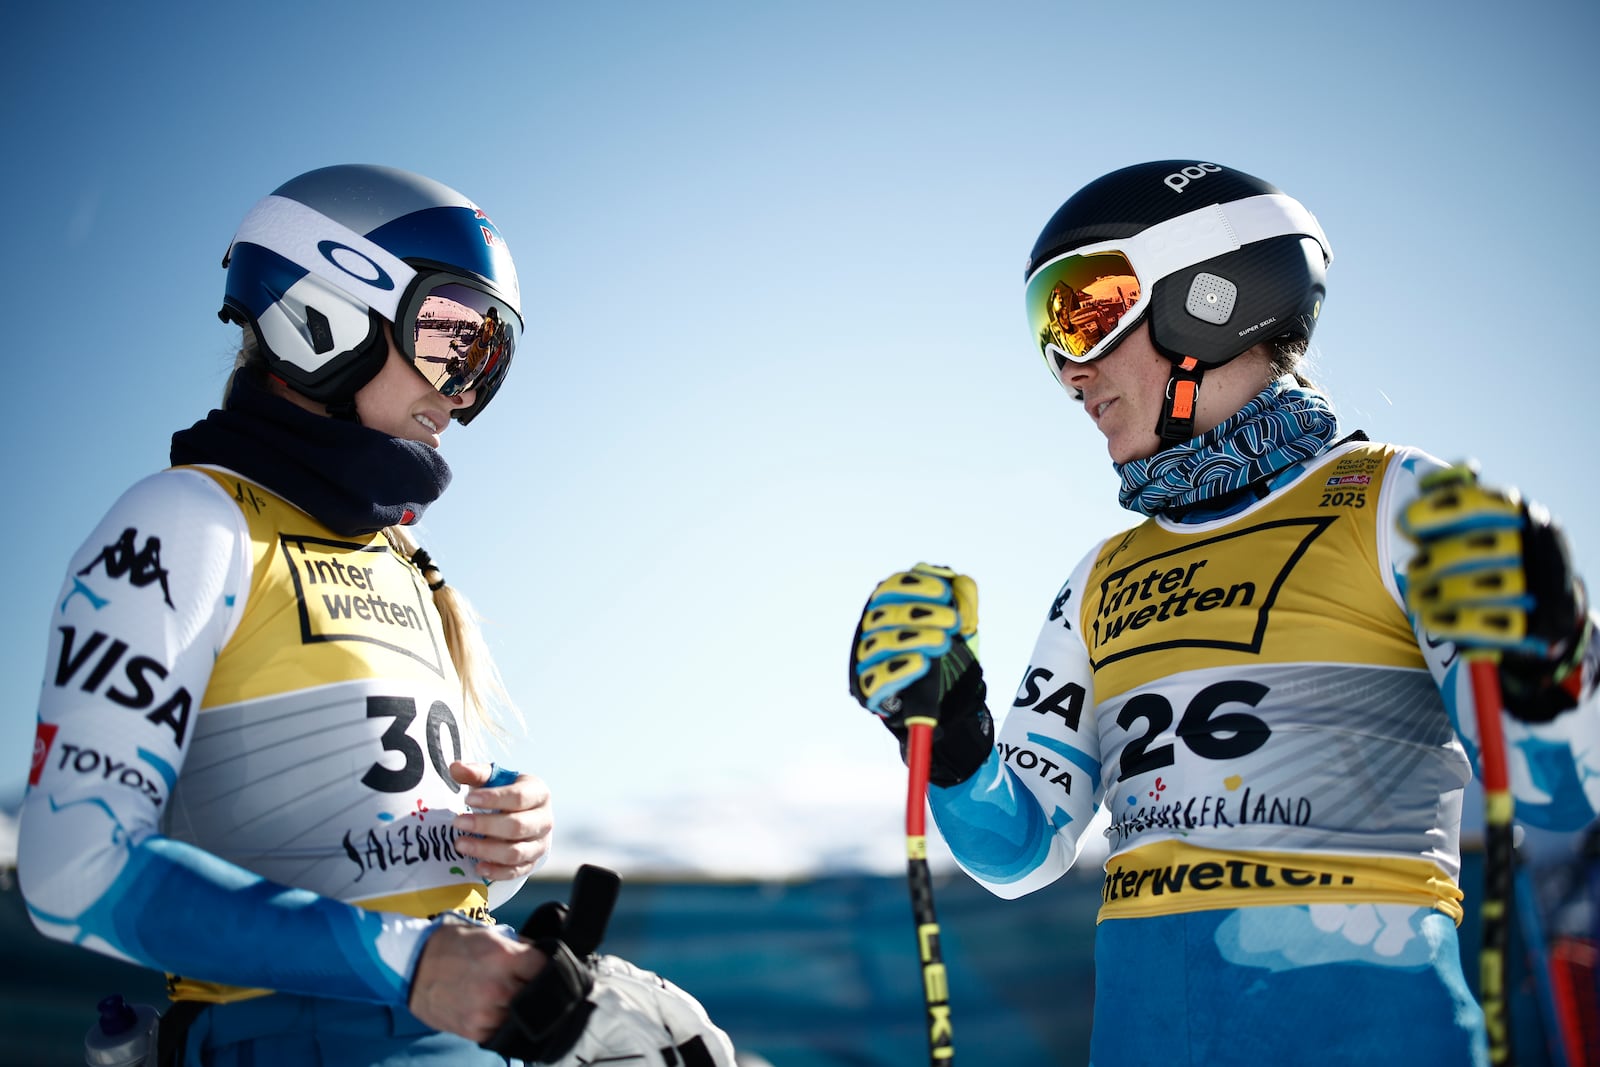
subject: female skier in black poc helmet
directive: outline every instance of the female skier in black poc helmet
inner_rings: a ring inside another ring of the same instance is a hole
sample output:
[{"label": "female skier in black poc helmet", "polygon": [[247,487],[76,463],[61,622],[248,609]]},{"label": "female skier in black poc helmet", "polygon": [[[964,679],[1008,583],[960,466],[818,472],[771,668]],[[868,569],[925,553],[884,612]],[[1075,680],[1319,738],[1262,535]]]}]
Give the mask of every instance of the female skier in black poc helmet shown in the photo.
[{"label": "female skier in black poc helmet", "polygon": [[[731,1064],[732,1050],[692,997],[612,956],[578,962],[555,941],[524,942],[487,920],[545,854],[553,818],[541,781],[479,762],[499,685],[467,606],[406,530],[445,489],[450,471],[436,449],[451,420],[471,423],[501,391],[523,327],[516,271],[490,218],[453,189],[405,170],[351,165],[318,169],[287,182],[248,213],[229,248],[223,317],[245,328],[222,408],[172,438],[172,465],[124,494],[74,557],[56,611],[19,846],[19,880],[35,923],[44,933],[167,972],[175,1004],[162,1022],[162,1043],[181,1063],[505,1064],[507,1054],[568,1063],[610,1052],[638,1052],[653,1064],[687,1046],[710,1063]],[[521,989],[542,1020],[507,1009]],[[450,349],[462,337],[480,342],[470,362]]]},{"label": "female skier in black poc helmet", "polygon": [[1531,825],[1581,828],[1600,807],[1600,706],[1588,604],[1560,535],[1544,511],[1413,448],[1380,445],[1340,428],[1329,403],[1299,373],[1322,303],[1331,247],[1313,215],[1269,183],[1212,162],[1171,160],[1128,167],[1092,181],[1055,212],[1034,246],[1025,275],[1029,330],[1052,376],[1078,399],[1106,438],[1126,506],[1145,521],[1092,547],[1055,596],[1013,706],[995,737],[974,648],[977,585],[951,569],[922,565],[882,582],[868,602],[851,656],[851,692],[899,734],[907,714],[938,712],[930,807],[961,866],[1001,897],[1017,897],[1050,883],[1072,864],[1089,820],[1104,808],[1110,843],[1097,936],[1093,1063],[1252,1064],[1327,1058],[1360,1063],[1487,1063],[1484,1017],[1462,976],[1457,939],[1464,895],[1457,885],[1462,794],[1479,747],[1462,650],[1498,651],[1517,813]]}]

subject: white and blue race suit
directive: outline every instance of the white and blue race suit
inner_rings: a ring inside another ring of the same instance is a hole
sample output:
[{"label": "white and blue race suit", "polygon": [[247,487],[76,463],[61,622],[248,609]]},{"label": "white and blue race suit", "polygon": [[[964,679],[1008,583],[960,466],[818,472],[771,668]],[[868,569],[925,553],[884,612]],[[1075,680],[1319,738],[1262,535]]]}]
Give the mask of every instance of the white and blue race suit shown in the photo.
[{"label": "white and blue race suit", "polygon": [[149,476],[123,495],[73,557],[53,610],[29,786],[21,815],[18,872],[32,922],[49,936],[168,973],[173,998],[234,1005],[247,1000],[287,1003],[289,993],[327,1005],[376,1004],[425,1032],[404,1010],[416,959],[436,917],[452,912],[482,919],[521,885],[479,878],[475,861],[456,850],[453,817],[466,810],[465,791],[447,772],[453,758],[473,758],[458,679],[424,578],[380,533],[343,538],[261,486],[219,468],[179,467]]},{"label": "white and blue race suit", "polygon": [[[1417,494],[1418,476],[1443,464],[1418,450],[1358,442],[1339,444],[1275,478],[1269,494],[1199,522],[1157,516],[1098,545],[1077,566],[1050,606],[1033,657],[987,761],[967,782],[929,791],[937,826],[963,868],[1001,897],[1014,898],[1053,882],[1075,861],[1091,818],[1104,810],[1109,841],[1097,932],[1093,1063],[1103,1066],[1314,1063],[1486,1064],[1485,1020],[1463,977],[1456,929],[1463,915],[1459,842],[1464,793],[1478,750],[1469,675],[1456,648],[1423,635],[1404,609],[1404,572],[1413,547],[1397,530],[1396,516]],[[1540,726],[1503,716],[1517,818],[1545,829],[1580,829],[1600,810],[1600,710],[1591,648],[1575,708]]]}]

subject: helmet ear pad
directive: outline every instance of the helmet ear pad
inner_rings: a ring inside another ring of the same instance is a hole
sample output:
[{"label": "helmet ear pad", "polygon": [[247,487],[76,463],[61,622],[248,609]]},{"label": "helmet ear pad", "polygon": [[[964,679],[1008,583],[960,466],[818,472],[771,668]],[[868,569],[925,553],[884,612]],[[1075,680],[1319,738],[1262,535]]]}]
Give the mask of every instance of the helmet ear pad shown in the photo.
[{"label": "helmet ear pad", "polygon": [[383,332],[383,317],[314,274],[304,275],[273,300],[259,316],[240,315],[241,307],[229,300],[230,318],[248,323],[271,372],[303,396],[324,403],[346,403],[384,367],[390,345]]},{"label": "helmet ear pad", "polygon": [[[1151,343],[1174,363],[1191,356],[1205,366],[1220,366],[1259,343],[1287,335],[1309,339],[1326,292],[1324,252],[1313,238],[1289,236],[1262,241],[1176,272],[1154,283],[1149,319]],[[1230,316],[1220,324],[1207,321],[1188,310],[1187,303],[1197,276],[1204,274],[1230,282],[1237,290]]]}]

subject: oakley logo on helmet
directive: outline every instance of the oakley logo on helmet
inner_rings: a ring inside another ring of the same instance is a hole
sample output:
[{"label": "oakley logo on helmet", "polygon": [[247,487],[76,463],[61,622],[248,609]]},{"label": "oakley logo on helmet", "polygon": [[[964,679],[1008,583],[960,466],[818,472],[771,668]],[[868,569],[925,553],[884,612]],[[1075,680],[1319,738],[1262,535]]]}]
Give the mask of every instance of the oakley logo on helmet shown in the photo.
[{"label": "oakley logo on helmet", "polygon": [[388,273],[368,256],[344,244],[331,240],[325,239],[318,242],[317,249],[324,259],[338,269],[367,285],[384,290],[394,290],[395,283]]},{"label": "oakley logo on helmet", "polygon": [[1194,165],[1184,167],[1180,171],[1168,175],[1163,179],[1164,183],[1180,195],[1190,182],[1204,177],[1209,173],[1216,173],[1224,169],[1217,165],[1208,163],[1199,163]]}]

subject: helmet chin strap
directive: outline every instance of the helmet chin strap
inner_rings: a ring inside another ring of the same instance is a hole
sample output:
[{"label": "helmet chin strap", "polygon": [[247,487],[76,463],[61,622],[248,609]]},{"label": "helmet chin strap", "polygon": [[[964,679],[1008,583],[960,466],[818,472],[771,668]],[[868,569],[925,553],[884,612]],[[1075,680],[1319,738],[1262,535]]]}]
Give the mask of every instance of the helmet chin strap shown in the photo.
[{"label": "helmet chin strap", "polygon": [[1191,439],[1194,435],[1195,412],[1204,369],[1194,357],[1184,357],[1174,362],[1157,431],[1163,449]]},{"label": "helmet chin strap", "polygon": [[325,404],[328,415],[333,418],[357,424],[361,424],[353,395],[343,399],[330,401]]}]

